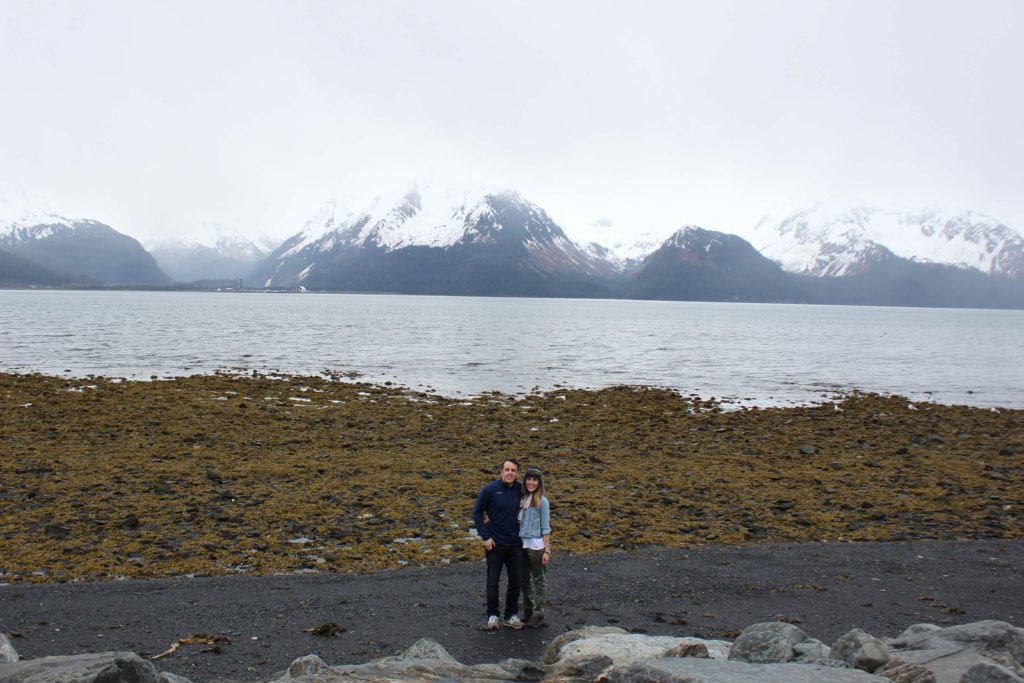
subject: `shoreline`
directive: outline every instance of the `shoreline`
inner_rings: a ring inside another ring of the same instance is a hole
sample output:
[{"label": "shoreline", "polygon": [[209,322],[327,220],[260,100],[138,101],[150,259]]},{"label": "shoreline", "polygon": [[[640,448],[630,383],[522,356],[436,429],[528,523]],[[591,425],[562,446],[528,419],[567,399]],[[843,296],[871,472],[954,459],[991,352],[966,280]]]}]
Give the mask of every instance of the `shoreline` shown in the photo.
[{"label": "shoreline", "polygon": [[[385,375],[376,379],[359,370],[343,370],[323,369],[317,372],[288,371],[272,368],[257,368],[246,366],[223,366],[204,369],[183,368],[179,374],[116,373],[112,374],[51,369],[1,369],[0,375],[27,377],[33,376],[82,382],[92,380],[119,383],[173,382],[206,377],[219,377],[241,379],[259,379],[300,382],[304,380],[338,382],[372,387],[387,391],[451,401],[473,401],[496,397],[514,401],[566,392],[598,392],[622,389],[642,391],[662,391],[727,411],[807,408],[835,404],[856,396],[875,396],[887,399],[899,399],[914,403],[949,407],[1004,411],[1024,411],[1024,404],[1018,406],[999,403],[944,402],[934,397],[937,392],[928,389],[912,393],[878,390],[837,384],[807,389],[808,398],[744,397],[741,393],[707,396],[669,385],[628,382],[598,386],[576,386],[559,382],[543,387],[537,385],[528,390],[505,391],[497,389],[482,389],[475,392],[443,391],[429,384],[412,385],[401,382],[397,377]],[[973,390],[966,390],[966,396],[980,395]]]},{"label": "shoreline", "polygon": [[[549,571],[551,605],[547,628],[485,632],[477,630],[484,613],[484,569],[482,560],[448,567],[410,568],[370,573],[216,577],[69,584],[13,585],[0,587],[0,629],[19,634],[11,641],[23,658],[125,649],[151,659],[179,639],[201,633],[226,638],[215,651],[208,645],[187,645],[155,663],[162,669],[200,682],[269,680],[297,658],[314,652],[331,665],[355,663],[399,653],[423,636],[439,641],[459,661],[469,664],[515,657],[537,660],[556,635],[585,625],[616,626],[635,633],[733,639],[738,630],[758,621],[785,620],[828,643],[855,626],[879,637],[893,637],[913,623],[959,624],[990,618],[1024,626],[1024,540],[1004,541],[926,541],[887,543],[820,543],[752,545],[708,545],[685,549],[650,548],[591,554],[558,554]],[[316,637],[306,630],[334,622],[345,630],[335,637]]]},{"label": "shoreline", "polygon": [[[622,383],[603,386],[572,386],[561,383],[552,384],[546,389],[539,386],[520,391],[482,390],[476,393],[444,392],[429,385],[411,386],[400,382],[393,378],[375,379],[357,370],[323,370],[314,374],[237,366],[184,372],[180,374],[152,374],[148,376],[124,374],[102,374],[51,370],[0,370],[0,376],[38,377],[82,382],[92,380],[114,383],[142,383],[182,381],[194,378],[214,377],[275,380],[284,382],[325,381],[368,386],[390,392],[450,401],[475,401],[497,398],[513,401],[567,392],[598,392],[614,390],[662,391],[725,411],[807,408],[836,404],[857,396],[875,396],[885,399],[898,399],[913,403],[950,407],[1005,411],[1024,410],[1024,405],[1018,406],[944,402],[932,398],[934,391],[917,392],[925,398],[917,398],[905,393],[878,391],[837,385],[815,388],[816,397],[802,401],[794,399],[773,399],[773,403],[736,395],[712,395],[707,397],[670,386],[646,383]],[[972,390],[967,390],[968,396],[976,393]]]}]

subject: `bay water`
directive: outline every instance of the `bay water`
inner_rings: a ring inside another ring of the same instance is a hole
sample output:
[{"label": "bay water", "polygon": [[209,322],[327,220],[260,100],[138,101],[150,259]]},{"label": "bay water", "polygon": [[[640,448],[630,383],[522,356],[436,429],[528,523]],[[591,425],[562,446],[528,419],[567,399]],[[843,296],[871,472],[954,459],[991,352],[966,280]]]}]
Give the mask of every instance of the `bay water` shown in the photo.
[{"label": "bay water", "polygon": [[1,290],[0,295],[0,370],[72,376],[97,375],[144,379],[231,370],[313,375],[325,372],[350,373],[365,381],[388,382],[451,396],[467,396],[489,391],[520,394],[557,388],[598,388],[619,385],[659,386],[742,405],[785,405],[822,402],[853,390],[898,394],[914,400],[993,407],[1024,408],[1024,311],[607,300],[449,297],[357,294],[22,290]]}]

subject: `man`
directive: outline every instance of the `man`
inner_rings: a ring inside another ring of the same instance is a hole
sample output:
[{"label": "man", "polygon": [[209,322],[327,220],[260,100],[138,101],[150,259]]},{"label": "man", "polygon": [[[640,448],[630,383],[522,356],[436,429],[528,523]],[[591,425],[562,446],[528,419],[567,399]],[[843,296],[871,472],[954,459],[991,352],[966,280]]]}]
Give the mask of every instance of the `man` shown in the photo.
[{"label": "man", "polygon": [[[524,624],[517,613],[523,573],[523,558],[522,543],[519,537],[519,514],[522,489],[518,479],[519,463],[512,459],[505,459],[501,466],[501,478],[482,487],[472,512],[477,532],[485,549],[487,569],[487,620],[483,628],[487,630],[498,629],[502,623],[511,628],[522,629]],[[503,566],[507,571],[507,588],[503,623],[499,618],[499,582]]]}]

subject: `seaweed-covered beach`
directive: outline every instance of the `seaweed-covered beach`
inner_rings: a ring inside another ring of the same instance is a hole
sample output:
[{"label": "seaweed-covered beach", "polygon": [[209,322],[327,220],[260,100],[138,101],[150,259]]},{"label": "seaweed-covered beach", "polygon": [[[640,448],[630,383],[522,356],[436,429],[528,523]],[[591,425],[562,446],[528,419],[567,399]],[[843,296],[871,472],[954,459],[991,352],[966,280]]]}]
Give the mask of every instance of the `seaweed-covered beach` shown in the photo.
[{"label": "seaweed-covered beach", "polygon": [[[641,633],[729,638],[756,620],[785,620],[830,639],[855,626],[892,636],[912,622],[957,623],[989,618],[1019,623],[1024,523],[1024,412],[909,402],[906,398],[856,394],[817,406],[751,409],[658,389],[625,387],[595,391],[563,390],[517,398],[497,393],[457,400],[394,386],[353,383],[346,378],[216,374],[147,382],[0,373],[0,624],[23,657],[125,649],[153,658],[181,639],[191,642],[160,661],[162,668],[197,680],[269,681],[295,658],[315,651],[331,663],[351,663],[400,652],[421,637],[435,638],[464,662],[538,656],[556,634],[585,625],[616,625]],[[469,513],[475,495],[507,455],[545,468],[554,524],[548,629],[483,633],[476,629],[483,615],[483,571]],[[331,627],[338,635],[318,638],[316,627]]]},{"label": "seaweed-covered beach", "polygon": [[743,408],[660,389],[624,387],[601,390],[561,390],[519,398],[498,394],[456,400],[390,385],[361,384],[334,378],[254,375],[215,374],[147,382],[0,373],[0,581],[11,583],[299,572],[365,572],[409,566],[442,566],[479,559],[468,511],[480,486],[494,477],[504,456],[544,467],[555,520],[554,548],[564,554],[644,547],[684,548],[704,544],[1024,538],[1024,411],[908,402],[907,398],[857,394],[811,407]]}]

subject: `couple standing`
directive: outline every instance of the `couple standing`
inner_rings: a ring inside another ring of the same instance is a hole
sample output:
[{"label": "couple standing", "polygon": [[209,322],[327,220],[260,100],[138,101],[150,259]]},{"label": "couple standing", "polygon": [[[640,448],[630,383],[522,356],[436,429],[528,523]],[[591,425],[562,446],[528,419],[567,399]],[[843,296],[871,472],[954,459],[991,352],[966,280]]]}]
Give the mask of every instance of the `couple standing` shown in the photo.
[{"label": "couple standing", "polygon": [[[502,463],[501,478],[484,486],[478,496],[472,512],[477,532],[485,547],[487,570],[487,619],[484,630],[498,629],[503,624],[520,630],[524,625],[536,628],[544,625],[544,614],[546,594],[545,569],[550,560],[550,511],[548,499],[544,495],[543,476],[540,469],[532,466],[526,469],[522,485],[518,480],[520,466],[516,460],[507,459]],[[499,619],[499,581],[503,566],[508,574],[504,619]],[[518,613],[518,605],[521,588],[524,594],[524,612],[521,619]]]}]

